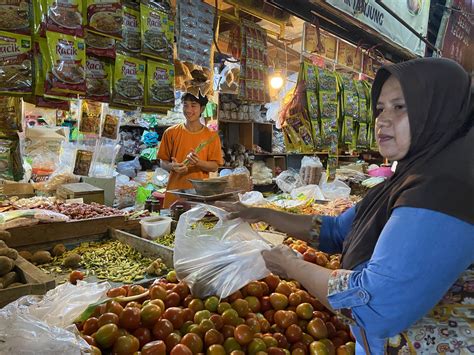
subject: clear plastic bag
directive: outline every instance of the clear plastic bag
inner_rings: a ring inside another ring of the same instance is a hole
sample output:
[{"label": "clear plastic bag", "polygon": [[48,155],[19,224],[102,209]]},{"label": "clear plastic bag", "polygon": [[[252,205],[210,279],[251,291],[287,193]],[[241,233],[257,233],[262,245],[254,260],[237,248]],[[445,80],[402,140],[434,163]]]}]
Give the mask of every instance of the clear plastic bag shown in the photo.
[{"label": "clear plastic bag", "polygon": [[295,199],[306,202],[312,200],[324,200],[325,198],[319,186],[317,185],[306,185],[292,190],[290,194],[293,199]]},{"label": "clear plastic bag", "polygon": [[303,185],[301,178],[299,174],[296,170],[292,169],[290,169],[281,173],[276,179],[276,183],[279,188],[285,193],[289,193],[293,190]]},{"label": "clear plastic bag", "polygon": [[77,355],[90,352],[90,347],[80,336],[75,326],[71,325],[76,317],[80,315],[87,306],[100,300],[105,297],[106,290],[110,288],[110,283],[90,283],[79,281],[76,286],[69,283],[61,285],[50,291],[44,296],[25,296],[9,304],[0,310],[0,354],[66,354]]},{"label": "clear plastic bag", "polygon": [[37,209],[27,209],[25,210],[21,210],[9,211],[0,213],[0,230],[4,230],[16,227],[28,226],[36,224],[40,222],[44,223],[63,222],[68,221],[69,217],[63,214],[47,210]]},{"label": "clear plastic bag", "polygon": [[90,171],[89,175],[92,177],[100,177],[104,178],[113,176],[116,157],[120,149],[120,145],[115,141],[104,138],[102,138],[99,142],[95,151],[94,157]]},{"label": "clear plastic bag", "polygon": [[250,191],[243,194],[239,194],[239,198],[240,202],[248,206],[263,206],[268,204],[268,202],[264,197],[262,193],[257,191]]},{"label": "clear plastic bag", "polygon": [[[199,205],[180,216],[176,232],[174,259],[174,265],[178,278],[185,281],[190,288],[194,297],[202,298],[211,295],[217,295],[222,298],[227,297],[251,281],[265,277],[270,273],[266,267],[260,251],[271,249],[268,243],[252,229],[250,225],[239,219],[231,220],[226,219],[227,212],[215,207],[207,205]],[[220,219],[213,229],[207,229],[197,224],[209,211]]]},{"label": "clear plastic bag", "polygon": [[166,187],[168,182],[169,176],[169,172],[161,168],[157,168],[153,176],[153,184],[157,186],[158,187]]},{"label": "clear plastic bag", "polygon": [[349,186],[343,182],[337,179],[331,182],[327,183],[327,177],[326,173],[323,173],[321,179],[321,180],[319,185],[323,194],[326,199],[331,200],[335,200],[341,198],[348,198],[352,189]]},{"label": "clear plastic bag", "polygon": [[134,160],[125,162],[121,162],[117,164],[117,169],[118,173],[127,176],[131,178],[133,178],[137,176],[137,171],[141,170],[141,166],[139,162],[139,158],[137,156]]},{"label": "clear plastic bag", "polygon": [[319,158],[314,156],[306,156],[302,159],[300,171],[300,176],[303,184],[308,185],[319,184],[319,183],[323,169],[323,166]]}]

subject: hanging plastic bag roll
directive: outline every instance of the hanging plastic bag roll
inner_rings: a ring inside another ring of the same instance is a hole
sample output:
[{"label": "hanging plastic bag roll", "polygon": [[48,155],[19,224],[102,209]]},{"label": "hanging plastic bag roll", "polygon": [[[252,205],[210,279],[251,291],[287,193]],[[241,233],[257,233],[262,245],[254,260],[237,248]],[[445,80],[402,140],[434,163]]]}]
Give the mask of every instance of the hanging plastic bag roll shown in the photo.
[{"label": "hanging plastic bag roll", "polygon": [[[207,296],[214,295],[225,298],[251,281],[265,277],[270,274],[261,255],[261,251],[271,249],[266,241],[253,230],[250,225],[239,219],[233,220],[226,220],[227,212],[216,207],[205,205],[198,205],[181,216],[176,231],[174,259],[174,265],[178,278],[184,281],[189,286],[194,297],[202,298]],[[196,224],[209,212],[210,212],[220,219],[213,229],[206,229]]]}]

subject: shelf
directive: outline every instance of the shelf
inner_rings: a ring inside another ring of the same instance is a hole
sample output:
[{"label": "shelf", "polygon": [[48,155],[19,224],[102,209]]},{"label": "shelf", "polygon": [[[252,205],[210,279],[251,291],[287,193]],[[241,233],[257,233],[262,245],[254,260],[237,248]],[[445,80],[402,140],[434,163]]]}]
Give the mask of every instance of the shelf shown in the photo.
[{"label": "shelf", "polygon": [[236,124],[244,123],[249,123],[267,125],[274,125],[274,123],[268,122],[259,122],[247,120],[232,120],[222,119],[218,119],[218,122],[227,123],[238,123]]}]

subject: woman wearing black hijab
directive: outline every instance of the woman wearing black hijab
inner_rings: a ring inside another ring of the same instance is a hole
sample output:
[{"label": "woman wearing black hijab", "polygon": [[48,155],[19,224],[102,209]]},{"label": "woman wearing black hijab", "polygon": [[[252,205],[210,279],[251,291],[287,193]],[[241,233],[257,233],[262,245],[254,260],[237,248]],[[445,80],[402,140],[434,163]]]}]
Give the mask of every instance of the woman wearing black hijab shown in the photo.
[{"label": "woman wearing black hijab", "polygon": [[281,246],[263,254],[270,271],[285,277],[297,280],[313,295],[351,324],[351,328],[357,340],[357,353],[381,354],[385,353],[474,353],[474,347],[472,331],[474,287],[474,137],[470,77],[457,63],[446,59],[423,58],[383,67],[378,71],[372,89],[373,114],[376,118],[376,136],[382,156],[398,163],[395,174],[370,192],[358,205],[338,217],[300,216],[259,208],[245,208],[241,205],[223,206],[233,211],[231,218],[239,217],[252,222],[261,220],[273,225],[278,229],[319,246],[322,251],[333,253],[342,252],[342,269],[332,271],[301,260],[289,248]]}]

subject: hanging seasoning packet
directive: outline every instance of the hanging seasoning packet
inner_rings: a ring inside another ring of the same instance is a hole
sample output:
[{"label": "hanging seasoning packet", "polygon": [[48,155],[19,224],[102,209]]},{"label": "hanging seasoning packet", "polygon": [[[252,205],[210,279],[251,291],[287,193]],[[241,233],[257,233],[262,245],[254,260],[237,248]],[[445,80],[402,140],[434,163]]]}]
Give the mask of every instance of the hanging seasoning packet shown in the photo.
[{"label": "hanging seasoning packet", "polygon": [[113,99],[113,103],[135,106],[143,105],[144,97],[145,69],[146,64],[144,60],[126,56],[121,54],[117,54],[115,64],[114,76]]},{"label": "hanging seasoning packet", "polygon": [[49,53],[49,72],[47,73],[46,94],[64,94],[85,95],[86,91],[85,74],[85,68],[86,60],[84,40],[76,37],[48,31],[46,34]]},{"label": "hanging seasoning packet", "polygon": [[87,28],[92,32],[113,38],[120,39],[122,38],[122,30],[123,14],[122,5],[120,0],[85,0],[87,4],[86,10],[87,14]]},{"label": "hanging seasoning packet", "polygon": [[112,38],[103,36],[92,32],[86,29],[85,33],[86,55],[92,55],[100,57],[105,57],[114,59],[116,51],[116,40]]},{"label": "hanging seasoning packet", "polygon": [[17,136],[16,132],[22,130],[21,121],[21,99],[18,97],[0,96],[0,136],[10,136],[12,135]]},{"label": "hanging seasoning packet", "polygon": [[32,5],[30,0],[0,0],[0,31],[7,31],[20,34],[31,34],[30,24],[32,19]]},{"label": "hanging seasoning packet", "polygon": [[114,140],[118,139],[119,125],[119,117],[111,113],[107,113],[104,118],[103,123],[101,135],[103,137]]},{"label": "hanging seasoning packet", "polygon": [[87,150],[83,150],[79,149],[76,152],[76,156],[74,168],[73,173],[75,175],[84,176],[88,176],[91,165],[92,164],[93,152]]},{"label": "hanging seasoning packet", "polygon": [[140,19],[140,12],[129,6],[124,6],[123,11],[123,15],[122,40],[117,42],[117,49],[123,53],[131,52],[132,53],[140,53],[141,49]]},{"label": "hanging seasoning packet", "polygon": [[79,132],[90,135],[99,135],[100,130],[102,109],[102,104],[98,102],[89,100],[82,100],[82,104],[81,108],[82,112],[80,121]]},{"label": "hanging seasoning packet", "polygon": [[174,65],[167,64],[150,61],[147,61],[146,99],[145,106],[151,106],[170,107],[174,106]]},{"label": "hanging seasoning packet", "polygon": [[112,66],[107,62],[98,58],[92,57],[87,57],[86,64],[86,98],[101,102],[109,102],[110,100],[112,80]]},{"label": "hanging seasoning packet", "polygon": [[41,0],[46,5],[41,8],[46,13],[44,14],[45,20],[45,30],[62,33],[69,35],[81,37],[84,35],[82,10],[83,8],[83,0]]},{"label": "hanging seasoning packet", "polygon": [[32,85],[33,81],[32,62],[32,44],[31,37],[24,35],[11,33],[0,31],[0,93],[7,94],[21,93],[19,94],[32,93],[33,88]]},{"label": "hanging seasoning packet", "polygon": [[173,57],[174,22],[168,20],[168,15],[142,3],[140,7],[141,42],[142,47],[141,51],[143,55],[154,58],[170,61]]}]

